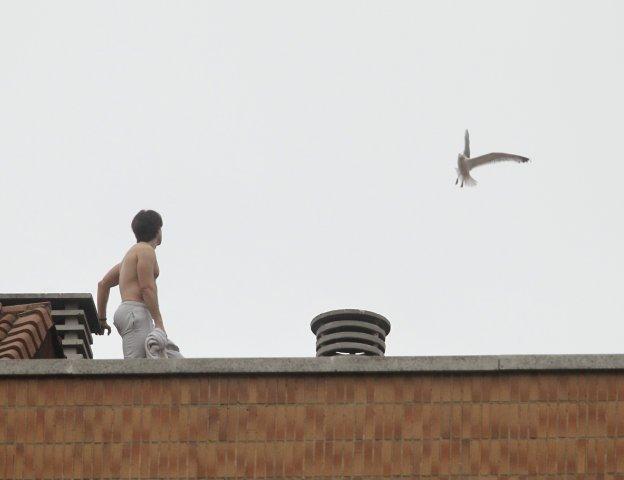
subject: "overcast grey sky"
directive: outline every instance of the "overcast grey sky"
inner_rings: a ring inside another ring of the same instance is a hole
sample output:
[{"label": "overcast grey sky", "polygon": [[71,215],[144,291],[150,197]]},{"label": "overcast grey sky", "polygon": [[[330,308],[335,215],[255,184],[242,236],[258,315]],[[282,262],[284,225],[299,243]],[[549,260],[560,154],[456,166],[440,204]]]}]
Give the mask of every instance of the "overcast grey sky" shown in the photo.
[{"label": "overcast grey sky", "polygon": [[[0,132],[1,292],[91,292],[95,297],[97,281],[134,243],[129,221],[140,208],[152,208],[164,215],[163,244],[157,250],[160,265],[159,294],[166,329],[187,357],[314,356],[314,339],[308,324],[317,313],[338,308],[367,308],[390,318],[387,355],[623,352],[624,331],[623,175],[624,43],[622,2],[523,1],[436,1],[91,2],[0,2]],[[463,149],[463,129],[470,129],[473,155],[500,150],[532,157],[529,165],[501,164],[474,171],[478,187],[460,190],[454,186],[457,153]],[[115,332],[109,337],[95,337],[95,358],[122,358],[120,336]],[[109,300],[109,318],[120,301],[117,289]]]}]

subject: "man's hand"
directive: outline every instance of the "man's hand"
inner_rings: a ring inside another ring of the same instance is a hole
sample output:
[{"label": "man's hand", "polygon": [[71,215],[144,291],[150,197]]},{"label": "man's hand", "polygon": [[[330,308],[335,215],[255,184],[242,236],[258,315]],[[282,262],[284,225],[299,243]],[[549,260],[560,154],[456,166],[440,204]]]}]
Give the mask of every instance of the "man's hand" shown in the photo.
[{"label": "man's hand", "polygon": [[100,333],[96,333],[96,334],[101,335],[103,335],[105,331],[108,331],[108,335],[110,335],[112,329],[108,323],[106,318],[102,319],[100,319]]}]

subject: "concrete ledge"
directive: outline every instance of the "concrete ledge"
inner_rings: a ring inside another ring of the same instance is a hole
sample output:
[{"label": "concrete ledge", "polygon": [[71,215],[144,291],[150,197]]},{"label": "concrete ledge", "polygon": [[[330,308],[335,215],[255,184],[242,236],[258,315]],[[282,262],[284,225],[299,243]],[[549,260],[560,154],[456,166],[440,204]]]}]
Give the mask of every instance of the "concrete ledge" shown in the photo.
[{"label": "concrete ledge", "polygon": [[85,359],[67,360],[0,360],[0,377],[27,376],[78,376],[117,375],[155,375],[240,374],[361,374],[370,373],[387,374],[441,372],[449,373],[458,372],[560,371],[565,370],[624,370],[624,355],[520,355],[498,356],[449,356],[427,357],[363,357],[293,358],[199,358],[151,360],[145,359],[123,360],[89,360]]},{"label": "concrete ledge", "polygon": [[592,355],[511,355],[499,357],[499,370],[616,370],[620,369],[624,370],[624,355],[620,354],[594,354]]}]

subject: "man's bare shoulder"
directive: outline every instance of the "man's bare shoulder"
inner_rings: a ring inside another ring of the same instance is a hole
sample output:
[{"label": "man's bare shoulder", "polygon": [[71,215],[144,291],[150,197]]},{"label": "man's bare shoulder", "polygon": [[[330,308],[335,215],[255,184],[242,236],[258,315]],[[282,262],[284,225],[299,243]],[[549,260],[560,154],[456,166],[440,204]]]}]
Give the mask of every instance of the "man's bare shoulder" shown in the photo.
[{"label": "man's bare shoulder", "polygon": [[132,252],[139,256],[143,258],[150,258],[155,259],[156,257],[155,249],[150,245],[146,243],[142,242],[138,243],[131,248],[128,253]]},{"label": "man's bare shoulder", "polygon": [[145,243],[137,243],[130,248],[126,253],[122,261],[122,263],[129,261],[136,260],[139,256],[143,258],[155,258],[155,252],[153,248],[149,245]]}]

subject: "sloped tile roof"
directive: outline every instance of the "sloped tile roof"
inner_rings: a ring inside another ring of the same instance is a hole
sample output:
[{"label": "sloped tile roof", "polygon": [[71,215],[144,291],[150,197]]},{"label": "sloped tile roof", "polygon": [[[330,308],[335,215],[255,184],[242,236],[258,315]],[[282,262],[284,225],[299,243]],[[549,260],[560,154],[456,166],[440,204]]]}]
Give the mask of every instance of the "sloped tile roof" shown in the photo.
[{"label": "sloped tile roof", "polygon": [[51,314],[51,307],[48,302],[20,305],[4,306],[0,305],[0,359],[27,359],[34,358],[48,335],[49,330],[54,326]]}]

